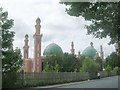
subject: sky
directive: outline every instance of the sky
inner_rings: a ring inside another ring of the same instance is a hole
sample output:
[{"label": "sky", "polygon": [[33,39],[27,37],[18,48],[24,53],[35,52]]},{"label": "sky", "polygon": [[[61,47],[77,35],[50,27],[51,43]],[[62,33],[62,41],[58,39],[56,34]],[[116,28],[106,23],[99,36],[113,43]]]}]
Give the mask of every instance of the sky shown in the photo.
[{"label": "sky", "polygon": [[90,25],[91,22],[89,21],[85,21],[83,17],[76,17],[68,15],[65,11],[68,6],[66,6],[63,4],[59,4],[59,0],[1,0],[0,7],[4,8],[3,9],[3,11],[8,11],[8,18],[14,20],[14,25],[12,29],[11,30],[15,31],[16,34],[15,35],[13,44],[15,49],[17,47],[21,49],[22,53],[23,51],[23,50],[25,34],[28,34],[29,36],[29,57],[32,58],[33,58],[34,50],[34,42],[33,35],[35,32],[35,22],[38,17],[41,19],[41,33],[43,34],[42,41],[42,45],[41,50],[42,48],[42,55],[46,46],[52,43],[56,43],[57,44],[62,48],[63,52],[67,52],[70,53],[71,44],[72,40],[74,42],[75,54],[78,54],[79,50],[80,51],[82,55],[82,53],[85,48],[89,46],[90,46],[90,42],[93,42],[94,47],[99,53],[100,51],[100,45],[104,46],[103,47],[104,55],[106,58],[111,52],[115,51],[114,45],[108,45],[110,38],[108,37],[104,39],[101,39],[95,38],[91,35],[87,35],[87,30],[85,27],[85,25]]}]

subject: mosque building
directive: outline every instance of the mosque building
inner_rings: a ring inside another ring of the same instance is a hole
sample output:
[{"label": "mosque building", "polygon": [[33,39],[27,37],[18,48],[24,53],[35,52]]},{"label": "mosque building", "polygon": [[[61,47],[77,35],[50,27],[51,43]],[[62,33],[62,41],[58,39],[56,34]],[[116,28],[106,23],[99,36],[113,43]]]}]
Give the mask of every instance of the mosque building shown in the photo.
[{"label": "mosque building", "polygon": [[[24,59],[23,64],[23,68],[24,72],[28,73],[33,72],[38,73],[42,72],[42,68],[43,70],[42,66],[44,61],[44,59],[46,56],[57,55],[63,55],[63,52],[60,46],[54,43],[49,44],[45,49],[43,53],[43,56],[41,56],[41,40],[42,36],[41,31],[41,24],[40,26],[41,21],[40,18],[37,18],[36,21],[35,30],[35,34],[33,35],[34,39],[34,56],[33,58],[29,58],[29,47],[28,42],[29,42],[28,38],[30,37],[26,34],[25,37],[23,51],[23,57]],[[72,54],[76,56],[77,58],[81,58],[79,57],[83,56],[87,57],[91,57],[95,58],[99,56],[100,58],[101,56],[102,61],[104,59],[104,55],[102,47],[102,44],[100,47],[100,55],[99,54],[95,48],[94,47],[92,42],[89,44],[91,45],[86,48],[85,49],[82,53],[82,55],[79,51],[78,54],[79,55],[75,55],[74,43],[72,40],[71,45],[71,50],[70,48],[71,54]]]}]

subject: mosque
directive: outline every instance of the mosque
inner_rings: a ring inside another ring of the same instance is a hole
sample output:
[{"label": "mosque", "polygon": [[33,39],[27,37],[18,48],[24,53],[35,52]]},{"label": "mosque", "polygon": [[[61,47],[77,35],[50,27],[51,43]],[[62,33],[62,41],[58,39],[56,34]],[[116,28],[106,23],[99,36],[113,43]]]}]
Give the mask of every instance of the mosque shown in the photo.
[{"label": "mosque", "polygon": [[[26,33],[25,37],[23,49],[23,59],[24,57],[23,64],[23,68],[24,72],[28,73],[33,72],[39,73],[42,72],[42,68],[43,70],[42,66],[44,61],[44,59],[46,56],[57,55],[62,55],[63,53],[63,52],[60,46],[54,43],[49,44],[45,49],[43,53],[43,56],[41,56],[41,41],[42,35],[40,31],[41,31],[41,24],[40,26],[41,21],[40,18],[37,18],[36,21],[35,30],[35,34],[33,35],[34,39],[34,58],[29,58],[29,48],[28,41],[29,43],[28,36]],[[92,42],[91,41],[90,46],[87,47],[82,53],[82,54],[79,53],[81,52],[78,52],[78,55],[75,55],[74,43],[72,41],[71,44],[71,50],[70,48],[71,54],[72,54],[76,56],[77,58],[81,58],[79,57],[82,55],[86,57],[91,57],[95,58],[99,56],[100,58],[101,56],[102,61],[104,58],[104,54],[102,48],[102,44],[100,47],[100,55],[99,54],[95,48],[94,47]]]}]

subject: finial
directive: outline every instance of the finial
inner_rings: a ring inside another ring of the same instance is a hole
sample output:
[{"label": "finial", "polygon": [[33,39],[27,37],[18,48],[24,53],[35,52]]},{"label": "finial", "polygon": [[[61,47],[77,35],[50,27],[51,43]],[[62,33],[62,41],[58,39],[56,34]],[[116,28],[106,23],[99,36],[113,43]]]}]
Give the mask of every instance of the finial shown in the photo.
[{"label": "finial", "polygon": [[36,20],[36,24],[38,24],[38,26],[41,22],[40,18],[38,17]]},{"label": "finial", "polygon": [[71,44],[73,47],[74,44],[72,40]]},{"label": "finial", "polygon": [[25,38],[28,39],[28,34],[27,35],[26,33]]},{"label": "finial", "polygon": [[102,45],[100,45],[101,50],[102,49]]},{"label": "finial", "polygon": [[91,47],[93,47],[93,42],[90,43]]}]

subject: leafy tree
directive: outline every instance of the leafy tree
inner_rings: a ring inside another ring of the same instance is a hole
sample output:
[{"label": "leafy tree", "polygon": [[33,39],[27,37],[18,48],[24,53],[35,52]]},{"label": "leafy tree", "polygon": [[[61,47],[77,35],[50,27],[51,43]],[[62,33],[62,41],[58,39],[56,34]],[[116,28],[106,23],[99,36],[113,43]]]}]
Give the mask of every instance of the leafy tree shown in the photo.
[{"label": "leafy tree", "polygon": [[108,35],[111,39],[111,42],[110,40],[109,44],[113,44],[117,42],[118,44],[118,52],[120,55],[120,21],[119,23],[120,19],[120,1],[118,2],[99,2],[95,1],[97,2],[64,2],[64,4],[69,6],[69,9],[67,6],[66,10],[67,14],[71,15],[69,16],[74,16],[78,17],[80,16],[84,17],[85,20],[88,20],[92,22],[93,23],[88,26],[86,26],[87,30],[88,35],[89,34],[92,34],[94,37],[102,39],[100,38],[106,38]]},{"label": "leafy tree", "polygon": [[103,68],[103,62],[101,58],[99,57],[97,57],[95,61],[98,65],[99,63],[100,68],[101,72]]},{"label": "leafy tree", "polygon": [[108,72],[108,76],[110,76],[110,73],[112,69],[108,64],[107,67],[104,69]]},{"label": "leafy tree", "polygon": [[78,59],[73,55],[66,53],[62,56],[56,56],[58,55],[54,56],[49,56],[45,58],[44,63],[44,65],[45,69],[48,61],[50,71],[52,71],[59,72],[57,71],[62,72],[74,72],[74,71],[78,72],[81,65],[81,63],[79,59]]},{"label": "leafy tree", "polygon": [[3,13],[2,8],[0,8],[0,16],[1,14],[0,23],[0,27],[2,30],[2,50],[1,48],[2,52],[2,56],[3,54],[2,59],[2,79],[3,83],[2,81],[3,88],[6,88],[13,87],[15,83],[17,76],[16,77],[16,72],[18,72],[18,69],[19,71],[22,65],[22,62],[20,49],[16,48],[17,49],[13,50],[13,40],[14,40],[13,38],[15,34],[15,32],[14,31],[10,31],[10,29],[11,29],[13,25],[13,21],[12,19],[8,19],[8,12],[4,12]]},{"label": "leafy tree", "polygon": [[114,52],[109,55],[111,56],[108,56],[105,60],[105,66],[108,66],[109,65],[112,69],[116,67],[119,67],[120,69],[120,56],[119,56]]},{"label": "leafy tree", "polygon": [[93,59],[86,57],[88,58],[84,58],[86,59],[84,60],[82,65],[81,72],[89,72],[90,76],[90,78],[96,78],[96,74],[99,70],[100,72],[100,67],[98,63],[96,63]]},{"label": "leafy tree", "polygon": [[54,71],[57,72],[59,71],[59,65],[56,63],[54,67]]},{"label": "leafy tree", "polygon": [[120,68],[119,67],[115,67],[113,70],[115,71],[118,76],[120,73]]},{"label": "leafy tree", "polygon": [[63,72],[74,72],[76,68],[76,72],[78,72],[81,65],[81,64],[80,60],[75,57],[75,56],[71,54],[65,53],[63,57],[63,62],[62,67],[64,67],[60,70]]},{"label": "leafy tree", "polygon": [[50,65],[47,63],[49,62],[47,62],[43,70],[43,72],[50,72],[51,70],[50,69]]},{"label": "leafy tree", "polygon": [[[53,70],[58,71],[56,70],[57,68],[59,72],[60,67],[59,69],[59,65],[61,68],[62,60],[62,56],[57,56],[59,55],[53,56],[55,55],[51,56],[47,56],[44,61],[43,66],[44,64],[44,69],[48,68],[46,72],[46,70],[45,69],[46,73],[48,70],[50,72],[51,71],[55,71]],[[48,67],[48,66],[49,66],[50,67]]]},{"label": "leafy tree", "polygon": [[20,69],[22,64],[21,53],[20,49],[14,49],[16,50],[11,50],[3,51],[4,58],[2,60],[2,67],[3,73],[12,72],[16,72]]}]

